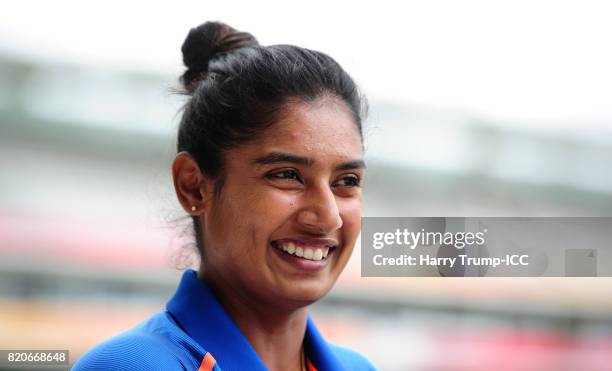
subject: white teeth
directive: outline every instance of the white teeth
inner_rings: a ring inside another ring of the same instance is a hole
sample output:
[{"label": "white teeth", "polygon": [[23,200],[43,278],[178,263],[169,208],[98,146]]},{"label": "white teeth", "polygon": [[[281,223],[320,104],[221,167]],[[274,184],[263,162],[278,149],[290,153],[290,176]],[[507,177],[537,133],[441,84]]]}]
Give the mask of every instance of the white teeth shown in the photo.
[{"label": "white teeth", "polygon": [[313,259],[314,251],[312,249],[308,249],[308,248],[304,250],[303,258],[304,257],[306,259],[311,260]]},{"label": "white teeth", "polygon": [[304,259],[318,261],[323,259],[327,257],[330,249],[330,247],[317,248],[313,250],[312,248],[298,246],[293,242],[278,243],[276,247],[280,247],[280,249],[291,255],[295,255]]}]

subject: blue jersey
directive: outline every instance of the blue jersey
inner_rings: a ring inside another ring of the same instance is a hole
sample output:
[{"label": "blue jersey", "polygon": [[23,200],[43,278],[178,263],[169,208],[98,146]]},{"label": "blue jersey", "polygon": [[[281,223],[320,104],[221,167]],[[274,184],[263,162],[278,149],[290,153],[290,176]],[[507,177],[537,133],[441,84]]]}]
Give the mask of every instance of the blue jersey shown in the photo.
[{"label": "blue jersey", "polygon": [[[250,371],[263,371],[268,369],[240,330],[205,283],[198,279],[196,271],[190,269],[185,271],[176,292],[166,305],[166,309],[155,314],[144,322],[125,332],[109,339],[90,350],[77,361],[72,370],[77,371],[99,371],[103,370],[134,371],[147,370]],[[308,317],[304,342],[305,350],[311,370],[324,371],[351,370],[375,370],[371,363],[358,353],[326,342],[317,329],[311,317]]]}]

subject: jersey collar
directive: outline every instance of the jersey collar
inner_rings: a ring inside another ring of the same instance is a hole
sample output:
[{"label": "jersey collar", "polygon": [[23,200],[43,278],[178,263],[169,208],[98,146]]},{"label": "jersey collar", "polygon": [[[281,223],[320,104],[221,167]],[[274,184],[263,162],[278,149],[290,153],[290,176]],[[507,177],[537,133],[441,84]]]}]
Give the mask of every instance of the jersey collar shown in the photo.
[{"label": "jersey collar", "polygon": [[[194,340],[215,358],[222,369],[227,370],[249,369],[255,371],[267,371],[267,368],[241,331],[225,311],[222,306],[208,286],[197,278],[197,272],[191,268],[184,272],[179,285],[174,295],[166,304],[167,309]],[[317,329],[311,317],[308,315],[305,338],[305,345],[308,356],[316,368],[320,371],[342,370],[342,367],[329,346]]]}]

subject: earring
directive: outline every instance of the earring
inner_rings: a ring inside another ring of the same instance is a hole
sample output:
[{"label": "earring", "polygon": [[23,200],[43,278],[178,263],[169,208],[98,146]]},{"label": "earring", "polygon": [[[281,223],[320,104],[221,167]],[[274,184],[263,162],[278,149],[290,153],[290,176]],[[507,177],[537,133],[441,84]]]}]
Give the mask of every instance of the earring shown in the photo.
[{"label": "earring", "polygon": [[197,208],[194,204],[191,208],[192,211],[196,211]]}]

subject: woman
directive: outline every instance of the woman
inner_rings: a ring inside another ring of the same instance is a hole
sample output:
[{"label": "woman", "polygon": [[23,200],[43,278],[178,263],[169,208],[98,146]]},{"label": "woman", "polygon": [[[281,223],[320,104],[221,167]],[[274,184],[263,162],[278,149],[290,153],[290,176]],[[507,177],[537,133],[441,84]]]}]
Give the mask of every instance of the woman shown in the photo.
[{"label": "woman", "polygon": [[374,367],[360,354],[328,343],[321,337],[308,313],[308,307],[329,291],[348,261],[359,233],[362,207],[361,183],[364,173],[361,121],[362,101],[355,83],[333,59],[322,53],[290,45],[261,46],[253,36],[220,23],[208,22],[190,31],[182,47],[183,61],[187,68],[181,79],[184,90],[190,97],[184,108],[178,134],[178,152],[172,167],[175,190],[182,207],[193,219],[198,250],[202,259],[199,271],[187,270],[166,309],[136,327],[101,344],[83,356],[75,366],[75,370],[292,370],[370,370]]}]

